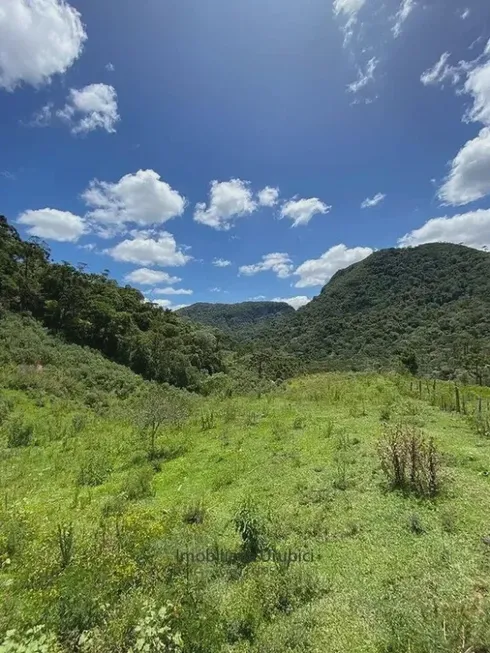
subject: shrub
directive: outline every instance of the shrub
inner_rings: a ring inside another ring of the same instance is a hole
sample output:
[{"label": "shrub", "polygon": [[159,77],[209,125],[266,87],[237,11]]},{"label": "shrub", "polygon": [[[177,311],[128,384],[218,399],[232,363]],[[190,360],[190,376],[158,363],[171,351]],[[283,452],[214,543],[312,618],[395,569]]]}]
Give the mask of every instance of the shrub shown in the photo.
[{"label": "shrub", "polygon": [[9,423],[7,430],[7,439],[9,448],[26,447],[31,443],[34,431],[34,428],[32,424],[25,423],[21,418],[19,418]]},{"label": "shrub", "polygon": [[13,408],[13,405],[11,401],[1,397],[0,400],[0,426],[3,424],[9,415]]},{"label": "shrub", "polygon": [[183,519],[184,523],[191,524],[202,524],[205,518],[207,510],[202,501],[200,502],[189,506],[184,510]]},{"label": "shrub", "polygon": [[111,472],[111,468],[105,456],[97,452],[89,452],[82,462],[77,477],[77,484],[81,486],[88,486],[95,487],[103,484],[107,479]]},{"label": "shrub", "polygon": [[203,431],[212,430],[215,426],[215,416],[213,411],[209,411],[211,412],[201,414],[201,430]]},{"label": "shrub", "polygon": [[418,514],[414,513],[409,517],[409,525],[410,529],[413,533],[417,535],[423,535],[426,531]]},{"label": "shrub", "polygon": [[4,641],[0,643],[0,653],[59,653],[61,649],[54,634],[45,632],[44,626],[40,625],[33,628],[29,629],[22,635],[15,630],[11,630],[7,632]]},{"label": "shrub", "polygon": [[267,543],[266,526],[265,521],[259,514],[257,506],[251,499],[246,499],[240,506],[236,513],[234,520],[235,529],[241,538],[241,546],[243,557],[245,562],[250,562],[256,559],[259,554],[266,548]]},{"label": "shrub", "polygon": [[153,496],[154,493],[152,483],[154,472],[152,466],[146,465],[138,470],[133,470],[127,475],[122,484],[121,490],[124,496],[129,500],[137,500]]},{"label": "shrub", "polygon": [[414,428],[399,425],[387,431],[385,437],[380,441],[378,449],[382,469],[386,476],[392,489],[397,489],[412,492],[421,497],[433,497],[440,491],[440,484],[439,459],[432,439],[427,442]]},{"label": "shrub", "polygon": [[67,567],[71,561],[73,554],[74,542],[73,525],[64,526],[60,524],[58,526],[58,543],[60,555],[60,564],[63,569]]},{"label": "shrub", "polygon": [[177,653],[183,650],[183,644],[181,635],[175,628],[174,623],[176,615],[174,608],[170,603],[158,610],[153,602],[147,601],[144,607],[144,615],[139,621],[134,630],[134,645],[129,649],[128,653]]}]

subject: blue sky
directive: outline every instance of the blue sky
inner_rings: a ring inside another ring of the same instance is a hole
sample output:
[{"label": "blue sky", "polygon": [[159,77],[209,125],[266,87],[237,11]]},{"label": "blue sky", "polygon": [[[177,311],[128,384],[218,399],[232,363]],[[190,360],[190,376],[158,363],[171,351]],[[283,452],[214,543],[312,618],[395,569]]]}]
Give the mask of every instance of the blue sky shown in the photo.
[{"label": "blue sky", "polygon": [[436,241],[462,242],[481,249],[490,246],[490,12],[487,0],[206,0],[100,2],[93,0],[2,0],[0,19],[0,209],[24,236],[37,235],[48,241],[54,259],[86,263],[92,271],[107,270],[122,283],[131,282],[149,297],[168,307],[200,301],[240,302],[251,298],[288,299],[296,308],[318,293],[335,271],[367,256],[374,249]]}]

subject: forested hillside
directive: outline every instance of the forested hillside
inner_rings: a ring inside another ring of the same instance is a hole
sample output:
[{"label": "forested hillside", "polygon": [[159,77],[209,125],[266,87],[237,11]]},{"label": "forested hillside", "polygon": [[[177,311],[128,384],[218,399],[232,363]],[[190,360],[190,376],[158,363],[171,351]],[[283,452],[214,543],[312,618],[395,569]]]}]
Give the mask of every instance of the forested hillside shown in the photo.
[{"label": "forested hillside", "polygon": [[327,366],[360,369],[370,366],[394,366],[401,359],[406,360],[411,369],[449,378],[456,374],[466,374],[478,383],[490,381],[488,366],[490,359],[490,254],[467,247],[450,244],[430,244],[408,249],[391,249],[379,251],[362,261],[336,273],[317,298],[270,329],[265,337],[265,342],[281,344],[305,360]]},{"label": "forested hillside", "polygon": [[5,218],[0,216],[0,311],[28,313],[38,320],[52,332],[63,336],[68,342],[93,348],[104,354],[108,359],[127,366],[145,378],[196,390],[208,376],[224,370],[223,350],[226,343],[218,332],[186,322],[173,313],[146,302],[141,292],[129,286],[122,287],[104,274],[91,274],[66,262],[55,263],[50,260],[50,253],[45,244],[38,240],[23,241]]},{"label": "forested hillside", "polygon": [[186,317],[195,322],[215,327],[228,334],[243,340],[248,340],[254,337],[264,325],[274,321],[278,316],[294,314],[294,310],[288,303],[260,301],[262,302],[245,302],[233,304],[223,304],[197,303],[179,310],[178,314]]}]

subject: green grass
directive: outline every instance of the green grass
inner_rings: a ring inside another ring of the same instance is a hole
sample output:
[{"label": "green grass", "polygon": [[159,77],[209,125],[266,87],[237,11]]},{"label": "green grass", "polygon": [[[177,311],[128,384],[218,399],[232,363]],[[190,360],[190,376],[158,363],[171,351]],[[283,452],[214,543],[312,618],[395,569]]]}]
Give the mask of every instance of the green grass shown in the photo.
[{"label": "green grass", "polygon": [[[0,433],[0,643],[9,628],[22,632],[42,623],[66,651],[74,650],[82,632],[86,651],[127,651],[134,644],[135,628],[150,611],[148,599],[158,607],[172,604],[171,628],[182,635],[183,651],[209,653],[343,652],[377,653],[490,652],[489,586],[490,550],[481,540],[490,533],[490,440],[478,434],[468,415],[442,410],[403,378],[378,375],[328,374],[300,378],[263,397],[195,398],[190,420],[162,431],[157,445],[171,454],[149,463],[123,399],[101,414],[71,398],[50,397],[42,403],[23,390],[3,389],[0,401],[9,406]],[[433,440],[441,457],[442,491],[431,501],[389,490],[376,449],[385,429],[398,423],[415,427]],[[239,512],[264,547],[312,553],[315,561],[289,564],[242,559],[243,542],[235,524]],[[233,561],[200,564],[176,558],[178,553],[197,553],[215,547],[234,555]],[[8,447],[9,428],[16,419],[34,426],[29,446]],[[467,412],[474,412],[479,389],[468,389]],[[440,383],[437,392],[451,394],[452,386]],[[64,559],[60,547],[60,531],[64,537]],[[97,483],[80,482],[93,474]]]}]

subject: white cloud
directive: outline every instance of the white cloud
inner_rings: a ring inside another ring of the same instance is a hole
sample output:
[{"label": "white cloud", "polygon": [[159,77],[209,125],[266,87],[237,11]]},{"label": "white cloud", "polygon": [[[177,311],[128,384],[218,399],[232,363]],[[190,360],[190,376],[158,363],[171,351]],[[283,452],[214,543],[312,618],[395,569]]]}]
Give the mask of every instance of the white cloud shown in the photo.
[{"label": "white cloud", "polygon": [[444,52],[434,66],[423,72],[420,79],[425,86],[440,84],[446,80],[449,80],[452,85],[458,82],[460,78],[460,72],[457,67],[451,66],[447,63],[450,57],[450,52]]},{"label": "white cloud", "polygon": [[14,181],[16,180],[16,176],[14,174],[7,170],[3,170],[5,171],[0,171],[0,176],[9,181]]},{"label": "white cloud", "polygon": [[135,223],[141,226],[161,224],[172,218],[183,214],[186,203],[185,198],[172,188],[153,170],[140,170],[136,173],[124,176],[116,183],[102,182],[94,179],[82,196],[87,205],[92,208],[87,217],[99,223],[123,226],[127,223]]},{"label": "white cloud", "polygon": [[415,0],[402,0],[400,7],[395,17],[395,24],[392,29],[393,35],[396,39],[401,33],[403,25],[416,6]]},{"label": "white cloud", "polygon": [[139,268],[126,275],[124,279],[130,283],[141,285],[151,285],[153,286],[159,283],[165,283],[170,284],[177,283],[182,280],[178,277],[172,277],[167,272],[154,270],[146,268]]},{"label": "white cloud", "polygon": [[277,302],[286,303],[293,307],[296,310],[301,307],[307,305],[311,300],[311,298],[304,296],[294,296],[296,297],[284,298],[276,298],[271,301]]},{"label": "white cloud", "polygon": [[214,287],[209,289],[209,292],[215,293],[219,293],[222,292],[222,289],[218,287]]},{"label": "white cloud", "polygon": [[22,83],[38,86],[49,83],[53,75],[65,73],[82,53],[83,44],[87,37],[78,11],[63,0],[2,0],[0,8],[0,86],[11,92]]},{"label": "white cloud", "polygon": [[163,309],[166,309],[174,311],[178,310],[187,306],[187,304],[182,304],[174,305],[171,300],[163,299],[157,299],[145,298],[145,301],[156,305]]},{"label": "white cloud", "polygon": [[80,217],[69,212],[48,208],[38,210],[30,210],[26,211],[19,216],[18,222],[29,227],[28,234],[61,242],[76,242],[87,230],[84,220]]},{"label": "white cloud", "polygon": [[100,128],[110,133],[116,133],[115,124],[119,121],[120,117],[118,113],[117,94],[113,87],[102,83],[88,85],[81,89],[70,89],[68,99],[64,108],[57,111],[57,116],[67,122],[71,127],[72,134],[87,133]]},{"label": "white cloud", "polygon": [[490,209],[482,209],[450,217],[443,217],[431,219],[420,228],[412,231],[399,239],[398,244],[403,247],[420,245],[424,243],[447,242],[465,245],[479,249],[490,247]]},{"label": "white cloud", "polygon": [[300,277],[295,286],[299,288],[323,285],[339,270],[362,260],[374,252],[372,249],[367,247],[357,247],[349,249],[342,243],[331,248],[318,259],[307,260],[295,270],[294,274]]},{"label": "white cloud", "polygon": [[253,297],[249,299],[249,301],[258,302],[266,300],[266,297],[263,295],[260,295]]},{"label": "white cloud", "polygon": [[375,207],[376,206],[382,202],[386,198],[386,194],[378,193],[372,198],[367,198],[362,202],[361,207],[362,209]]},{"label": "white cloud", "polygon": [[219,258],[215,258],[212,264],[216,267],[222,268],[227,267],[232,265],[231,261]]},{"label": "white cloud", "polygon": [[132,240],[128,239],[121,242],[114,247],[106,251],[109,255],[117,261],[140,264],[144,266],[181,266],[186,264],[191,258],[178,249],[174,238],[169,232],[161,232],[157,237],[152,238],[145,234],[135,236]]},{"label": "white cloud", "polygon": [[279,189],[267,186],[258,193],[258,200],[260,205],[266,207],[272,207],[276,205],[279,197]]},{"label": "white cloud", "polygon": [[355,17],[361,9],[365,3],[365,0],[334,0],[333,8],[336,15],[343,14],[349,18]]},{"label": "white cloud", "polygon": [[490,39],[484,51],[472,61],[460,61],[457,66],[449,66],[447,62],[449,57],[449,53],[444,53],[434,67],[424,72],[420,80],[425,84],[437,84],[449,79],[452,84],[457,84],[464,75],[466,79],[462,88],[457,90],[458,94],[466,94],[472,97],[472,103],[463,116],[463,121],[481,123],[484,127],[475,138],[466,142],[451,162],[449,172],[438,192],[439,199],[445,204],[457,206],[481,199],[490,193]]},{"label": "white cloud", "polygon": [[227,230],[231,228],[234,219],[253,213],[257,208],[257,204],[253,201],[253,197],[248,182],[237,179],[231,179],[230,181],[224,182],[212,181],[208,206],[204,203],[198,203],[195,208],[194,217],[195,221],[220,230]]},{"label": "white cloud", "polygon": [[106,71],[110,72],[114,72],[115,71],[115,67],[110,61],[105,67]]},{"label": "white cloud", "polygon": [[[469,72],[464,87],[464,92],[472,96],[473,100],[473,106],[465,113],[464,120],[472,122],[480,122],[490,128],[490,60]],[[490,40],[488,47],[490,46]]]},{"label": "white cloud", "polygon": [[30,127],[47,127],[51,122],[53,115],[53,103],[48,103],[36,112],[33,115],[31,119],[28,123],[20,123]]},{"label": "white cloud", "polygon": [[258,273],[268,271],[272,271],[280,278],[286,278],[291,275],[293,269],[292,262],[287,253],[269,253],[271,254],[264,255],[261,262],[255,264],[242,266],[239,269],[239,274],[247,276],[252,276]]},{"label": "white cloud", "polygon": [[317,198],[299,199],[294,198],[282,205],[280,217],[283,218],[290,218],[293,222],[293,228],[302,225],[307,225],[314,215],[319,214],[327,214],[331,210],[332,206],[328,206]]},{"label": "white cloud", "polygon": [[466,8],[461,12],[460,17],[463,20],[465,20],[470,16],[471,12],[469,8]]},{"label": "white cloud", "polygon": [[164,288],[156,288],[152,291],[156,294],[161,295],[192,295],[193,291],[190,289],[183,289],[168,287]]},{"label": "white cloud", "polygon": [[490,191],[490,128],[483,128],[477,137],[467,142],[460,150],[451,164],[451,171],[438,192],[439,199],[445,204],[456,206],[465,204],[485,197]]},{"label": "white cloud", "polygon": [[380,61],[374,57],[368,61],[365,72],[359,69],[358,76],[358,80],[348,85],[349,92],[356,93],[367,85],[374,80],[374,73]]}]

